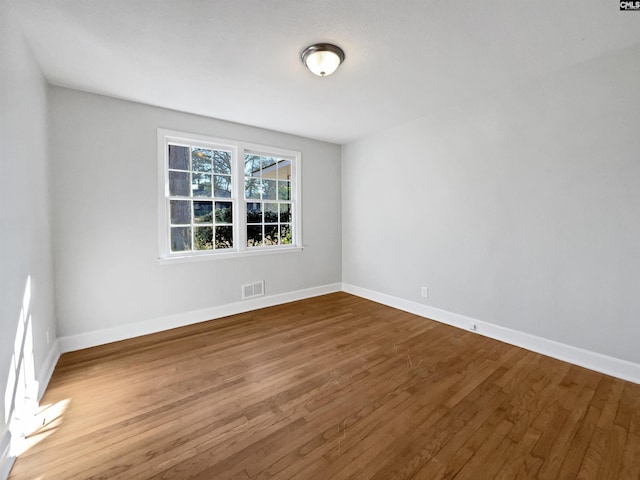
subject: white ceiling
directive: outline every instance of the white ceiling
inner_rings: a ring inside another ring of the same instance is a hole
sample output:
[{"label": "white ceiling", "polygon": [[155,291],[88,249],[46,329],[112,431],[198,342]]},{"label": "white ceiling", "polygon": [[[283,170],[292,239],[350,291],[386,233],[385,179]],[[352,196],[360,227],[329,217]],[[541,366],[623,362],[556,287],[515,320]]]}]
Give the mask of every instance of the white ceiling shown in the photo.
[{"label": "white ceiling", "polygon": [[[47,80],[53,84],[343,144],[371,133],[504,89],[600,55],[640,43],[640,12],[620,12],[616,0],[84,0],[15,0],[25,33]],[[301,63],[299,53],[310,44],[321,41],[334,43],[345,49],[346,61],[332,77],[314,77]]]}]

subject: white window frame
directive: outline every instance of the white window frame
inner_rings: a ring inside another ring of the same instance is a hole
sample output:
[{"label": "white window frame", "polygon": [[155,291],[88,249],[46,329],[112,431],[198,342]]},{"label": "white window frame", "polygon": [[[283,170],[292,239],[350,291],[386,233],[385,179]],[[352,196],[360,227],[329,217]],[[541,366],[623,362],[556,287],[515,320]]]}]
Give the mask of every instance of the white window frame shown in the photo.
[{"label": "white window frame", "polygon": [[[301,152],[240,141],[219,138],[159,128],[157,133],[158,139],[158,209],[159,263],[188,262],[267,254],[302,251],[301,204]],[[197,144],[214,148],[227,150],[231,152],[232,195],[228,200],[233,202],[233,248],[208,250],[191,252],[170,252],[170,223],[168,159],[168,145],[174,143]],[[277,157],[291,160],[291,172],[292,182],[290,196],[292,213],[291,226],[293,242],[287,245],[274,245],[255,247],[247,247],[246,203],[252,200],[245,200],[244,153]]]}]

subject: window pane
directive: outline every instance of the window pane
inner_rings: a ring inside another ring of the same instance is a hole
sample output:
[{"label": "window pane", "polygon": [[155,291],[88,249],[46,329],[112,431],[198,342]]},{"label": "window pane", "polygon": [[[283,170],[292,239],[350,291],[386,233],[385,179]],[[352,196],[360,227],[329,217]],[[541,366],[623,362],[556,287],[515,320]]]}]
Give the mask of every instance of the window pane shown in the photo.
[{"label": "window pane", "polygon": [[261,208],[262,204],[257,202],[253,203],[247,203],[247,223],[262,223],[262,212]]},{"label": "window pane", "polygon": [[209,201],[193,201],[194,215],[194,223],[213,223],[213,202]]},{"label": "window pane", "polygon": [[281,203],[279,204],[280,210],[280,222],[290,222],[291,220],[291,204],[285,203]]},{"label": "window pane", "polygon": [[213,227],[194,227],[194,250],[208,250],[213,249]]},{"label": "window pane", "polygon": [[211,197],[211,175],[203,173],[193,173],[192,188],[192,193],[194,197]]},{"label": "window pane", "polygon": [[247,154],[245,157],[245,176],[260,176],[260,158],[259,156]]},{"label": "window pane", "polygon": [[213,154],[213,158],[214,168],[215,173],[231,174],[231,153],[227,151],[222,151],[214,150]]},{"label": "window pane", "polygon": [[231,226],[215,226],[215,248],[219,249],[222,248],[233,248],[233,234]]},{"label": "window pane", "polygon": [[263,199],[272,200],[276,200],[276,180],[262,179],[263,189]]},{"label": "window pane", "polygon": [[261,180],[252,178],[246,178],[245,181],[245,199],[261,199],[261,193],[262,189]]},{"label": "window pane", "polygon": [[265,203],[263,207],[264,211],[264,223],[277,223],[278,219],[278,203]]},{"label": "window pane", "polygon": [[171,200],[170,203],[170,210],[171,224],[191,224],[191,201]]},{"label": "window pane", "polygon": [[262,246],[262,225],[247,225],[247,246],[251,247],[252,246]]},{"label": "window pane", "polygon": [[189,170],[189,151],[188,147],[169,145],[169,159],[168,163],[169,169]]},{"label": "window pane", "polygon": [[199,172],[212,172],[212,151],[210,150],[198,148],[193,148],[192,153],[192,170]]},{"label": "window pane", "polygon": [[291,229],[289,224],[284,224],[280,225],[280,243],[283,244],[291,244],[292,240]]},{"label": "window pane", "polygon": [[291,161],[289,160],[282,160],[278,165],[278,173],[277,178],[281,180],[290,180],[291,176]]},{"label": "window pane", "polygon": [[278,245],[278,225],[265,225],[264,242],[265,245]]},{"label": "window pane", "polygon": [[169,190],[171,196],[189,196],[189,172],[181,172],[169,171]]},{"label": "window pane", "polygon": [[266,179],[271,179],[275,181],[277,178],[277,166],[276,164],[272,165],[272,166],[262,170],[261,178]]},{"label": "window pane", "polygon": [[214,197],[231,197],[231,177],[226,175],[214,175]]},{"label": "window pane", "polygon": [[272,166],[276,165],[277,162],[275,158],[271,157],[261,157],[261,166],[263,170],[267,169]]},{"label": "window pane", "polygon": [[224,223],[232,223],[233,219],[232,214],[232,202],[215,202],[215,209],[216,207],[215,214],[215,221],[217,224]]},{"label": "window pane", "polygon": [[290,200],[290,182],[288,181],[279,181],[278,184],[278,199],[286,201]]},{"label": "window pane", "polygon": [[180,251],[191,251],[191,227],[171,227],[171,250],[175,252]]}]

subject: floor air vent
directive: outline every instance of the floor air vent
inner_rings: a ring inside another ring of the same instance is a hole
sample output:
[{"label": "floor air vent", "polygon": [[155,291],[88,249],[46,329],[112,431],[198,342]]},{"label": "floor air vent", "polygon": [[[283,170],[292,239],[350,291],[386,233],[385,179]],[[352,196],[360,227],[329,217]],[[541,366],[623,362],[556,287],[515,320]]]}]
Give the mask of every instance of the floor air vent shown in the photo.
[{"label": "floor air vent", "polygon": [[260,281],[252,284],[247,284],[242,286],[242,298],[245,299],[264,295],[264,281]]}]

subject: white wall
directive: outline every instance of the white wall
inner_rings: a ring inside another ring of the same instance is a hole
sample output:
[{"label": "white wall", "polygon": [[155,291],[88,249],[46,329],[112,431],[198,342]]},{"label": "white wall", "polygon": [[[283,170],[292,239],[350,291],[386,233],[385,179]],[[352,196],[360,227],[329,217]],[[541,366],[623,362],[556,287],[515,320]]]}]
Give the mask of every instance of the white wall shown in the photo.
[{"label": "white wall", "polygon": [[[341,281],[340,147],[336,145],[57,87],[49,89],[51,109],[51,139],[57,303],[60,336],[68,337],[103,329],[110,329],[241,301],[241,285],[264,279],[267,296],[332,284]],[[157,187],[157,131],[158,127],[302,151],[303,252],[165,265],[158,264]]]},{"label": "white wall", "polygon": [[[640,124],[640,48],[636,47],[532,81],[497,95],[432,115],[343,146],[343,282],[398,298],[425,303],[440,309],[640,364]],[[429,299],[419,298],[420,285],[429,287]]]},{"label": "white wall", "polygon": [[[49,357],[51,346],[47,341],[47,329],[51,340],[55,339],[53,272],[51,250],[48,193],[47,108],[46,86],[37,66],[23,39],[8,1],[0,0],[0,396],[0,479],[6,474],[9,465],[7,448],[10,440],[6,422],[15,407],[15,398],[20,390],[18,376],[11,373],[24,367],[29,386],[41,391],[45,386],[34,383],[34,379],[42,382],[48,378],[51,361]],[[28,278],[30,287],[25,300]]]}]

